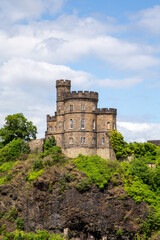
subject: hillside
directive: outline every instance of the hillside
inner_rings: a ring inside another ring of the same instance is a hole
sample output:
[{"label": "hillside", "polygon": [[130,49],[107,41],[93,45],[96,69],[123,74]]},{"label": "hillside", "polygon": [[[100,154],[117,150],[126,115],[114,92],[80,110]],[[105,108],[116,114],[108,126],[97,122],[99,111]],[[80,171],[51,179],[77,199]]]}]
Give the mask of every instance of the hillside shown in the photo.
[{"label": "hillside", "polygon": [[[12,161],[1,163],[0,170],[0,239],[63,239],[58,235],[54,235],[53,238],[44,238],[46,237],[36,238],[22,237],[23,233],[19,237],[19,233],[15,234],[9,234],[9,232],[13,232],[17,229],[35,233],[38,230],[46,230],[50,233],[57,233],[61,234],[69,228],[69,239],[116,239],[123,239],[127,240],[132,239],[148,239],[158,231],[159,225],[157,218],[154,217],[156,213],[153,209],[151,203],[143,201],[147,197],[139,193],[135,193],[133,190],[134,177],[129,175],[130,163],[121,163],[117,161],[112,162],[108,162],[102,159],[97,156],[85,157],[81,155],[76,159],[69,159],[63,155],[58,147],[53,147],[52,150],[39,154],[35,153],[29,154],[24,154]],[[150,239],[158,239],[158,234],[157,236]]]}]

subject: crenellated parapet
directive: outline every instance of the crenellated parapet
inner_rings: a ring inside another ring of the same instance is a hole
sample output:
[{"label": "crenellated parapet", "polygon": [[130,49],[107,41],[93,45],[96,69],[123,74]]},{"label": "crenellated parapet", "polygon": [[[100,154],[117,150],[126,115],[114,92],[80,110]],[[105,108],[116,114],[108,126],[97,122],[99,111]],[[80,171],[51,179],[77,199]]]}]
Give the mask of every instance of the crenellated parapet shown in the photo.
[{"label": "crenellated parapet", "polygon": [[47,122],[51,122],[56,121],[56,116],[53,116],[47,115]]},{"label": "crenellated parapet", "polygon": [[60,80],[56,80],[56,88],[59,87],[69,87],[70,89],[71,85],[71,80],[67,80],[61,79]]},{"label": "crenellated parapet", "polygon": [[92,112],[95,112],[97,114],[112,114],[117,115],[117,109],[113,108],[96,108],[98,109]]},{"label": "crenellated parapet", "polygon": [[81,91],[75,92],[77,91],[73,91],[71,92],[67,92],[64,97],[64,100],[73,99],[83,99],[87,100],[87,99],[98,102],[98,94],[97,92],[89,91]]}]

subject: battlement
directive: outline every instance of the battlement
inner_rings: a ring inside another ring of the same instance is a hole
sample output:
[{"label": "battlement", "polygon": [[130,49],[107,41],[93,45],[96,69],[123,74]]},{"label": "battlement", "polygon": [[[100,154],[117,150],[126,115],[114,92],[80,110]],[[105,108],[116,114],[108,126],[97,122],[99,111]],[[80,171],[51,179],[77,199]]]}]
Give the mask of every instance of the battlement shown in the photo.
[{"label": "battlement", "polygon": [[64,98],[65,100],[72,99],[90,99],[96,101],[98,101],[98,94],[97,92],[89,91],[77,91],[79,92],[75,91],[71,91],[73,92],[68,92],[66,93]]},{"label": "battlement", "polygon": [[71,87],[71,80],[67,80],[61,79],[60,80],[56,80],[56,88],[59,87],[67,87],[65,86],[70,87]]},{"label": "battlement", "polygon": [[56,120],[56,116],[53,116],[47,115],[47,122],[57,121]]},{"label": "battlement", "polygon": [[98,108],[98,109],[94,111],[95,113],[100,114],[115,114],[116,116],[117,112],[117,109],[111,108]]}]

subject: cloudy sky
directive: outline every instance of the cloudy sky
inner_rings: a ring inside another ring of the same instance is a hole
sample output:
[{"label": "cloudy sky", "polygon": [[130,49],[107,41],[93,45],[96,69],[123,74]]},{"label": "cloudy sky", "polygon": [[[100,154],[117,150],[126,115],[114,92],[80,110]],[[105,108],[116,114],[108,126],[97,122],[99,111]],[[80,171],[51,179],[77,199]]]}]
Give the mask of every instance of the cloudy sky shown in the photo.
[{"label": "cloudy sky", "polygon": [[55,107],[55,81],[62,78],[72,80],[72,90],[91,90],[99,92],[99,107],[112,107],[118,109],[118,129],[124,136],[126,141],[145,141],[148,139],[160,139],[160,34],[160,0],[136,0],[134,1],[122,0],[22,0],[0,0],[0,127],[3,126],[5,117],[9,114],[17,113],[21,112],[38,127],[38,137],[44,137],[44,133],[46,129],[46,114],[54,115]]}]

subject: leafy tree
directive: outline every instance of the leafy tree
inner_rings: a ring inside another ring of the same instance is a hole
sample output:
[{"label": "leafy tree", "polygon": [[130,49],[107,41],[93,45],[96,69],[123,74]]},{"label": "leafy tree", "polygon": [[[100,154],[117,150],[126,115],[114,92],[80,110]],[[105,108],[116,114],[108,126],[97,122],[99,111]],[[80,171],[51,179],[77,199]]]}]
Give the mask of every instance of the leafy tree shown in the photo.
[{"label": "leafy tree", "polygon": [[17,138],[24,139],[25,141],[29,141],[32,139],[36,139],[37,128],[33,124],[32,122],[27,120],[22,113],[16,113],[18,114],[8,115],[5,119],[5,123],[3,127],[3,128],[0,129],[0,134],[1,144],[5,145],[14,139],[19,139]]},{"label": "leafy tree", "polygon": [[133,153],[133,151],[128,147],[128,143],[124,141],[123,137],[121,133],[117,131],[111,131],[110,139],[111,145],[115,152],[117,159],[124,158],[122,157],[127,157],[128,155]]},{"label": "leafy tree", "polygon": [[56,141],[54,136],[52,134],[52,136],[45,140],[44,146],[44,150],[47,150],[53,147],[54,146],[56,146]]}]

